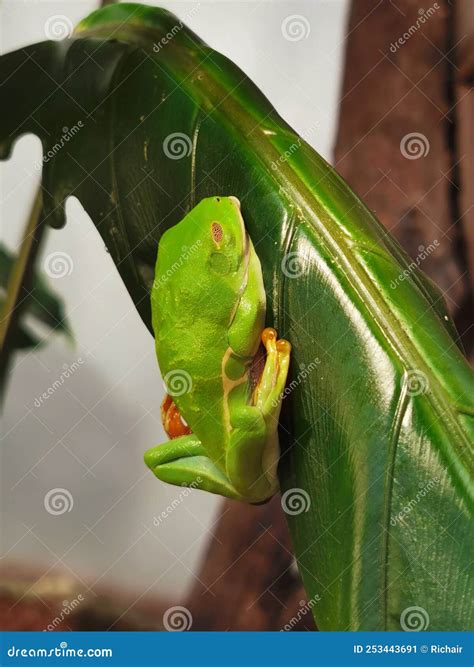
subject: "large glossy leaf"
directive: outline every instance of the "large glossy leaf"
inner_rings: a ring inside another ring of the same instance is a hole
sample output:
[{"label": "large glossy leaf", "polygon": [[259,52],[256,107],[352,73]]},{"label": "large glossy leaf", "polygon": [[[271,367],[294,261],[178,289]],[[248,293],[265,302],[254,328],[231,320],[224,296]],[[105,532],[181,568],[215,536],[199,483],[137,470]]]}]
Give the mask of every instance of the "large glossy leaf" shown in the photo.
[{"label": "large glossy leaf", "polygon": [[[144,320],[149,327],[149,292],[159,237],[203,197],[230,193],[240,198],[246,224],[261,259],[268,298],[268,322],[292,342],[294,351],[289,389],[283,413],[281,439],[286,452],[279,470],[297,558],[319,628],[324,629],[397,629],[419,619],[431,629],[466,629],[472,626],[472,582],[469,578],[472,452],[474,414],[472,374],[454,340],[442,298],[338,175],[278,116],[268,101],[237,67],[204,44],[175,17],[162,10],[122,4],[98,11],[82,23],[75,39],[37,44],[0,59],[2,119],[0,137],[5,158],[15,138],[26,131],[40,135],[46,156],[43,175],[46,221],[55,226],[62,226],[64,198],[77,195],[100,232]],[[81,128],[56,151],[65,128]],[[293,489],[308,511],[297,510]]]}]

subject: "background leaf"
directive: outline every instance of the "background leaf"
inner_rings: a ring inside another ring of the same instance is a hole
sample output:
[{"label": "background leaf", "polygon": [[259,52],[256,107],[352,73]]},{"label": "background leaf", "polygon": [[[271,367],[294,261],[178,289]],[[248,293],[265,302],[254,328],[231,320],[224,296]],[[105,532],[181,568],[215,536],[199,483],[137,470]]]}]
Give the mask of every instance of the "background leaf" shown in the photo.
[{"label": "background leaf", "polygon": [[[7,297],[7,292],[12,274],[19,265],[17,256],[8,250],[4,245],[0,243],[0,302],[1,324],[2,329],[6,334],[1,348],[0,379],[0,394],[3,398],[5,392],[8,375],[8,371],[12,356],[16,350],[25,350],[41,347],[46,341],[46,336],[41,336],[38,328],[44,327],[51,333],[64,334],[68,340],[72,340],[72,334],[61,299],[53,293],[44,277],[35,271],[29,276],[30,267],[28,267],[28,287],[17,292],[17,301],[14,308],[19,310],[12,324],[10,311],[11,305]],[[23,282],[23,274],[18,278]]]},{"label": "background leaf", "polygon": [[[63,334],[70,338],[73,336],[65,314],[64,305],[60,299],[53,293],[46,280],[41,274],[36,273],[33,280],[33,285],[27,303],[27,312],[22,315],[24,317],[29,314],[36,320],[50,329]],[[0,288],[5,289],[8,284],[8,280],[16,258],[3,244],[0,244]]]}]

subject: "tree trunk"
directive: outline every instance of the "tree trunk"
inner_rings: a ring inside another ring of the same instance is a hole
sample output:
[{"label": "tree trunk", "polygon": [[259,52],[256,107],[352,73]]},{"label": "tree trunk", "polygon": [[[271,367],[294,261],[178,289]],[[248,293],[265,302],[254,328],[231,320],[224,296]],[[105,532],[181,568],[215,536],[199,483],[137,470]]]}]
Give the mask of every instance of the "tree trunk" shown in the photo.
[{"label": "tree trunk", "polygon": [[[472,351],[472,340],[467,324],[466,311],[472,290],[467,263],[474,269],[474,233],[472,227],[472,194],[469,185],[473,162],[467,156],[472,114],[472,92],[467,92],[472,71],[472,4],[461,2],[456,31],[454,3],[441,0],[422,10],[417,0],[398,0],[393,3],[383,2],[369,9],[365,0],[354,0],[350,11],[345,73],[340,110],[340,122],[335,151],[337,169],[418,264],[441,288],[450,310],[457,322],[466,347]],[[464,65],[458,69],[456,59],[463,57]],[[470,22],[464,14],[470,14]]]},{"label": "tree trunk", "polygon": [[220,517],[215,534],[209,545],[198,576],[199,582],[195,587],[186,605],[193,614],[193,630],[272,630],[315,629],[310,608],[294,561],[279,495],[263,506],[249,506],[229,500],[223,501]]}]

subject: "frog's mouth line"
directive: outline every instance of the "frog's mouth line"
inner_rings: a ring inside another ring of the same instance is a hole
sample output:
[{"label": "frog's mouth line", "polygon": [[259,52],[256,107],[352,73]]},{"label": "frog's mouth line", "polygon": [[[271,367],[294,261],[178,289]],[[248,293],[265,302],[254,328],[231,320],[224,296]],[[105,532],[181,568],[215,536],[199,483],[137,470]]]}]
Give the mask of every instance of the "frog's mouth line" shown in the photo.
[{"label": "frog's mouth line", "polygon": [[236,196],[230,195],[227,199],[231,200],[237,210],[241,227],[243,242],[242,253],[243,257],[244,271],[244,277],[243,286],[241,287],[240,294],[242,293],[246,286],[247,282],[249,261],[250,255],[250,238],[245,225],[241,211],[241,206],[240,201]]}]

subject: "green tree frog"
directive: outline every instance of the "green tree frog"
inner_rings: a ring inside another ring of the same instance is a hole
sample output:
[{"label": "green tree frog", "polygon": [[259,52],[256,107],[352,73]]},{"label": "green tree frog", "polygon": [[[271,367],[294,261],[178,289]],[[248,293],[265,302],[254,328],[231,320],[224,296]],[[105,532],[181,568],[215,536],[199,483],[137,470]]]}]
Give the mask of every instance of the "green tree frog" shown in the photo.
[{"label": "green tree frog", "polygon": [[291,346],[286,340],[278,340],[275,329],[264,328],[266,301],[260,262],[245,227],[237,197],[205,198],[177,224],[165,232],[159,244],[154,283],[151,299],[157,358],[168,392],[162,406],[162,417],[165,429],[172,440],[146,451],[145,462],[158,478],[168,483],[202,489],[246,502],[259,503],[271,497],[278,489],[277,466],[279,457],[278,422],[289,365]]}]

